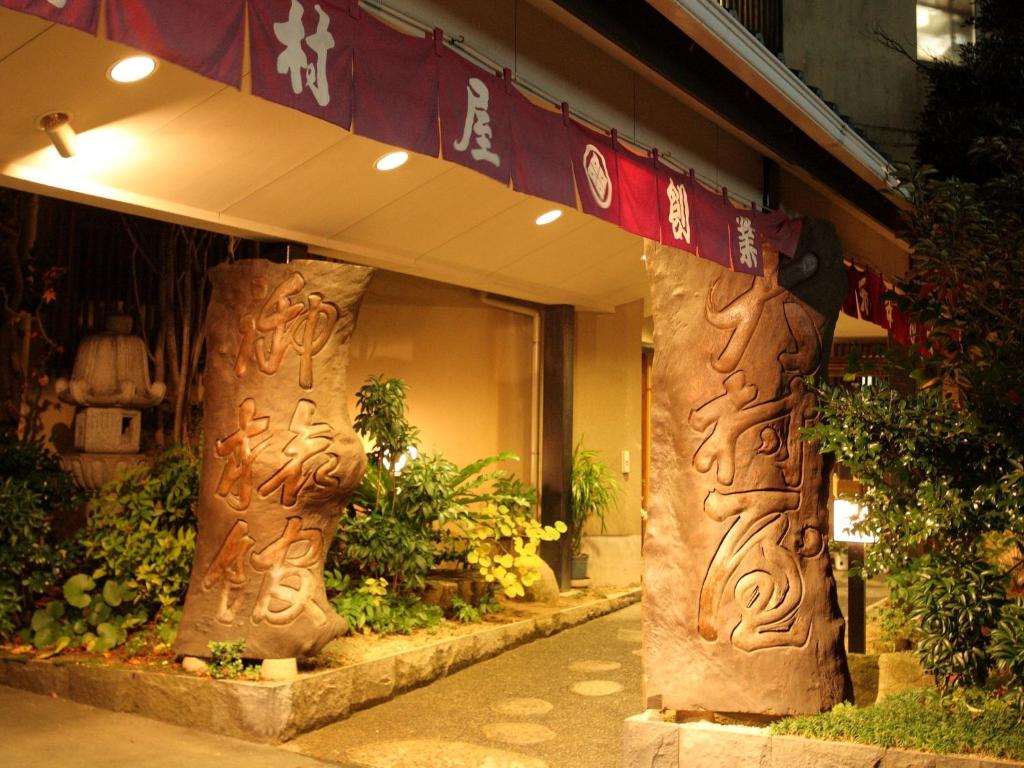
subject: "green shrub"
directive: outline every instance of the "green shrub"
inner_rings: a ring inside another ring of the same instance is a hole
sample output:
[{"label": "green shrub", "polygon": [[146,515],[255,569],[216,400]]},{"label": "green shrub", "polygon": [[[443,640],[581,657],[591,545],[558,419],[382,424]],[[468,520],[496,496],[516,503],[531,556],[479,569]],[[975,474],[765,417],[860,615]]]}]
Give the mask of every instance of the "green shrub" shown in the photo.
[{"label": "green shrub", "polygon": [[998,624],[991,634],[990,653],[999,670],[1007,675],[1009,683],[1020,692],[1024,692],[1024,602],[1019,599],[1003,607]]},{"label": "green shrub", "polygon": [[259,667],[254,665],[246,665],[242,657],[245,647],[245,640],[230,642],[222,642],[212,641],[207,644],[211,654],[211,660],[208,668],[210,676],[215,679],[234,679],[242,676],[252,679],[259,679]]},{"label": "green shrub", "polygon": [[393,607],[400,613],[416,610],[410,598],[424,587],[427,575],[440,561],[452,561],[476,568],[488,581],[498,582],[509,596],[524,595],[524,587],[536,580],[540,561],[536,551],[541,539],[555,540],[565,529],[539,525],[532,511],[535,492],[492,466],[499,462],[518,459],[511,452],[491,456],[461,467],[439,455],[420,455],[416,449],[417,431],[405,418],[406,385],[399,380],[371,377],[357,394],[360,411],[354,421],[356,430],[371,443],[366,473],[351,500],[339,530],[339,546],[329,555],[328,566],[357,580],[384,580],[397,598]]},{"label": "green shrub", "polygon": [[70,544],[61,540],[51,525],[55,516],[70,514],[80,502],[82,497],[70,474],[62,469],[56,457],[39,442],[22,442],[11,432],[0,432],[0,511],[0,638],[9,637],[13,631],[28,621],[34,600],[61,582],[64,564],[72,557]]},{"label": "green shrub", "polygon": [[34,598],[59,581],[61,570],[62,554],[51,528],[50,515],[42,506],[39,495],[32,489],[31,482],[26,479],[9,477],[0,482],[0,557],[0,637],[7,637],[24,622]]},{"label": "green shrub", "polygon": [[859,500],[870,512],[857,528],[877,539],[867,550],[866,572],[889,574],[893,596],[891,622],[895,626],[908,619],[911,625],[910,637],[924,669],[934,675],[941,689],[984,684],[995,662],[988,647],[1007,599],[1012,571],[1019,568],[1018,544],[1024,536],[1024,516],[1019,502],[1020,473],[1018,437],[1000,423],[964,407],[935,387],[906,392],[883,382],[871,386],[821,387],[819,404],[822,422],[801,432],[853,472],[864,488]]},{"label": "green shrub", "polygon": [[989,635],[998,622],[1005,599],[1005,576],[979,560],[969,560],[940,555],[925,556],[915,571],[916,578],[909,588],[910,616],[919,623],[916,635],[917,655],[925,672],[934,675],[943,691],[954,684],[960,686],[980,686],[986,682],[992,662],[988,652]]},{"label": "green shrub", "polygon": [[436,626],[444,618],[440,607],[426,604],[416,595],[398,595],[388,590],[388,582],[384,579],[366,578],[358,588],[353,588],[348,576],[332,571],[325,573],[325,580],[332,605],[348,624],[350,631],[370,631],[380,634],[408,634],[414,630]]},{"label": "green shrub", "polygon": [[124,582],[107,579],[101,590],[97,591],[98,583],[85,573],[70,577],[63,585],[63,600],[55,599],[35,611],[31,620],[29,638],[37,649],[51,649],[51,653],[59,653],[67,648],[82,647],[88,651],[100,653],[108,651],[125,642],[128,630],[143,624],[148,619],[144,610],[130,606],[135,591]]},{"label": "green shrub", "polygon": [[198,499],[199,459],[189,447],[177,446],[165,451],[155,458],[152,468],[139,468],[126,473],[103,488],[91,505],[88,521],[81,538],[85,558],[100,574],[127,581],[138,590],[133,602],[153,614],[163,608],[170,608],[181,601],[187,588],[194,553],[196,529],[193,509]]},{"label": "green shrub", "polygon": [[46,449],[42,441],[23,441],[10,431],[0,431],[0,478],[15,478],[24,482],[29,490],[37,496],[40,507],[50,515],[70,514],[84,499],[84,495],[75,483],[73,476],[61,467],[58,457]]},{"label": "green shrub", "polygon": [[854,741],[889,748],[915,749],[943,753],[977,753],[1017,759],[1024,759],[1024,730],[1020,724],[1020,714],[1011,700],[994,697],[984,691],[964,691],[945,700],[933,689],[919,689],[891,695],[870,707],[858,708],[848,704],[840,704],[827,713],[785,719],[769,726],[772,733],[796,735],[819,739]]}]

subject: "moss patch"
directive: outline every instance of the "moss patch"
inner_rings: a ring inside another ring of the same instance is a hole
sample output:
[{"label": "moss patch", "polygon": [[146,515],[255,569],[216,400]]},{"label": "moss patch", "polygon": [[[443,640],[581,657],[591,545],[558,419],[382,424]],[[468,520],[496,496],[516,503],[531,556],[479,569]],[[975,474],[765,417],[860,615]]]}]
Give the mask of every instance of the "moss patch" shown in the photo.
[{"label": "moss patch", "polygon": [[770,726],[772,734],[795,735],[828,740],[851,741],[874,745],[952,754],[964,753],[979,754],[1024,760],[1024,727],[1021,723],[1019,711],[1004,700],[986,698],[970,708],[962,699],[942,701],[935,690],[911,690],[892,695],[872,706],[859,708],[848,704],[840,704],[828,713],[785,719]]}]

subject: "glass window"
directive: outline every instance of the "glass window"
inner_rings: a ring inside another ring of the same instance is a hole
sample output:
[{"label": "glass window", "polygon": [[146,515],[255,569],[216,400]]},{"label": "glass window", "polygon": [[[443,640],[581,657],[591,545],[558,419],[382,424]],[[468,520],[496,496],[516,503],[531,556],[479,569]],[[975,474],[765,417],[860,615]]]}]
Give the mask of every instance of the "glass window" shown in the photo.
[{"label": "glass window", "polygon": [[956,45],[974,41],[974,31],[971,21],[973,14],[973,4],[956,0],[936,0],[932,2],[922,2],[916,4],[917,30],[917,56],[919,60],[935,60],[956,56],[957,52]]}]

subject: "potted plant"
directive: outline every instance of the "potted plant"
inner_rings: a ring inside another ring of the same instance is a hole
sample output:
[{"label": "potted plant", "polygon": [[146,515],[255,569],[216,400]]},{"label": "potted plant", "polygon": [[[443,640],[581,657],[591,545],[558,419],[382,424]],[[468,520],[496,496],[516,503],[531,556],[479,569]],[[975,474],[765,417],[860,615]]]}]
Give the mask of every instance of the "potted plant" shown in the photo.
[{"label": "potted plant", "polygon": [[571,481],[572,549],[572,579],[583,579],[587,577],[587,567],[588,555],[581,553],[582,536],[585,524],[592,515],[600,520],[602,534],[605,530],[605,514],[612,504],[618,492],[618,481],[612,470],[598,459],[596,450],[584,449],[582,436],[573,451]]}]

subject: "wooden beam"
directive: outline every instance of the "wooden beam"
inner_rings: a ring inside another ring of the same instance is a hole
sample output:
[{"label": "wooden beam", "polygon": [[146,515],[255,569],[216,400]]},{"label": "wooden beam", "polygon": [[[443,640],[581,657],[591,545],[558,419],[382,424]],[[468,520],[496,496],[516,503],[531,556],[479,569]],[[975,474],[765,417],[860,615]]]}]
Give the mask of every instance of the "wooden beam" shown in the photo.
[{"label": "wooden beam", "polygon": [[[541,520],[544,525],[552,525],[561,520],[571,529],[570,499],[573,432],[573,380],[575,313],[574,307],[567,305],[554,305],[543,308],[543,376],[541,490]],[[571,580],[571,536],[567,532],[556,542],[542,542],[541,555],[554,572],[561,590],[569,589]]]}]

